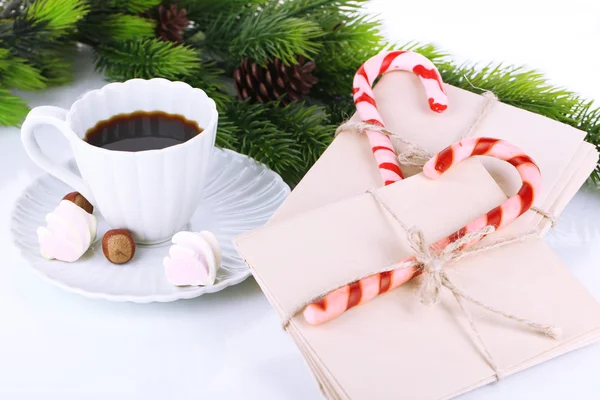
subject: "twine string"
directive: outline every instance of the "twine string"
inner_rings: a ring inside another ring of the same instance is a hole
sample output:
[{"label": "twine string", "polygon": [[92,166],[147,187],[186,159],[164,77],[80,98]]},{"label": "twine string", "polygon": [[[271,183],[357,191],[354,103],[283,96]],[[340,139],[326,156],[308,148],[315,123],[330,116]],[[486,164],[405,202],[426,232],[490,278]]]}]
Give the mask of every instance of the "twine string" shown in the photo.
[{"label": "twine string", "polygon": [[[382,133],[386,135],[396,142],[403,144],[406,148],[403,152],[398,153],[397,158],[400,165],[422,168],[434,155],[427,151],[415,142],[405,139],[400,135],[384,127],[364,122],[360,122],[346,121],[336,129],[335,136],[348,129],[360,133],[364,133],[368,130]],[[476,117],[465,131],[461,134],[461,139],[473,136],[483,121],[495,104],[499,102],[498,98],[493,92],[484,90],[473,85],[465,75],[465,78],[473,88],[484,91],[482,94],[484,100]],[[539,214],[550,221],[552,227],[556,226],[558,220],[557,216],[536,206],[532,206],[531,210]]]},{"label": "twine string", "polygon": [[[409,245],[414,253],[414,257],[406,261],[390,265],[359,277],[354,277],[324,293],[326,294],[366,277],[389,271],[416,267],[424,274],[418,292],[419,300],[426,305],[433,305],[438,302],[442,286],[452,293],[466,318],[484,357],[499,381],[503,376],[494,357],[479,331],[475,322],[464,303],[469,302],[488,311],[521,324],[533,330],[544,334],[554,339],[559,339],[562,334],[561,329],[555,326],[541,323],[503,311],[474,298],[458,287],[450,280],[445,271],[447,266],[465,257],[493,250],[511,244],[524,241],[533,237],[539,237],[539,231],[533,231],[516,237],[499,240],[489,244],[466,248],[470,246],[496,230],[494,226],[489,225],[479,230],[465,234],[442,249],[438,249],[429,245],[422,230],[414,226],[408,227],[381,197],[373,190],[367,191],[373,198],[400,226],[406,233]],[[324,295],[320,295],[303,303],[294,309],[284,321],[283,328],[287,329],[292,318],[307,306],[321,299]]]}]

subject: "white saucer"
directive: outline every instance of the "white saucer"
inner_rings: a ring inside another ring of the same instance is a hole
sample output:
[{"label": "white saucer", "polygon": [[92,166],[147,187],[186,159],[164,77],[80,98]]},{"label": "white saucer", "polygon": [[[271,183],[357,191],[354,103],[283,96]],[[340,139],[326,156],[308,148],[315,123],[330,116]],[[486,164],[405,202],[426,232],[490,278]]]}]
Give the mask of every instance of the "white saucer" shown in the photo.
[{"label": "white saucer", "polygon": [[133,260],[123,265],[113,265],[104,257],[101,246],[102,235],[110,228],[97,211],[93,212],[98,219],[98,236],[88,252],[77,262],[67,263],[55,260],[47,260],[40,255],[36,229],[45,223],[45,215],[56,207],[64,195],[72,191],[68,186],[50,175],[43,175],[27,188],[18,200],[11,216],[11,229],[16,243],[22,254],[39,275],[65,290],[91,298],[142,303],[153,302],[166,302],[197,297],[205,293],[212,293],[241,282],[250,275],[250,271],[233,246],[232,239],[242,233],[264,225],[288,195],[290,190],[280,177],[266,167],[245,156],[232,151],[216,149],[213,155],[209,181],[205,189],[205,197],[186,229],[194,231],[207,230],[215,234],[222,248],[223,264],[217,275],[217,280],[213,286],[199,287],[174,287],[166,281],[162,260],[168,252],[170,242],[152,246],[138,246]]}]

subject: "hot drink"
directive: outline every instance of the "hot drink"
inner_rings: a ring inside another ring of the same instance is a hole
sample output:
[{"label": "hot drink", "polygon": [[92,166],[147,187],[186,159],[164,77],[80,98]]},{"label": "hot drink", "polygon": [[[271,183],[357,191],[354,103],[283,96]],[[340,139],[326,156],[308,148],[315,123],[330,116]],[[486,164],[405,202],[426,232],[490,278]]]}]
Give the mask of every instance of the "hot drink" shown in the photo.
[{"label": "hot drink", "polygon": [[118,114],[107,120],[98,122],[95,126],[87,131],[84,140],[92,145],[106,149],[132,152],[150,150],[161,149],[182,143],[200,134],[202,130],[196,122],[190,121],[181,115],[158,111],[148,112],[139,111],[129,114]]}]

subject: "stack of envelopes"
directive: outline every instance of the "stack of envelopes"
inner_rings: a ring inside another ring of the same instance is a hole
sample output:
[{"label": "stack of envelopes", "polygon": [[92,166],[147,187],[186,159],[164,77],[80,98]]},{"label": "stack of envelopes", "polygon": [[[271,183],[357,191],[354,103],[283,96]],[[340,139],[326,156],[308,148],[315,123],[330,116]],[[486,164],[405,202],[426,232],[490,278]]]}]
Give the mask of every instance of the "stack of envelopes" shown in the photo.
[{"label": "stack of envelopes", "polygon": [[[368,142],[365,136],[351,131],[341,133],[293,192],[268,226],[236,238],[236,244],[266,296],[284,322],[291,316],[287,331],[296,342],[327,399],[447,399],[499,379],[498,372],[506,376],[597,340],[600,336],[600,306],[538,236],[463,258],[444,269],[453,283],[474,298],[510,314],[562,328],[562,336],[557,340],[472,304],[465,305],[481,337],[479,341],[452,293],[442,288],[440,301],[434,306],[424,306],[416,295],[422,275],[321,325],[308,325],[301,314],[293,315],[298,306],[355,277],[377,271],[412,254],[403,230],[366,191],[374,188],[379,196],[406,225],[420,228],[430,243],[450,234],[496,206],[518,190],[520,180],[513,167],[497,160],[469,159],[433,181],[418,173],[384,188]],[[598,154],[593,146],[583,141],[585,133],[545,118],[498,102],[478,124],[474,135],[505,139],[520,147],[538,163],[543,177],[543,191],[536,196],[536,207],[558,216],[596,165]],[[434,153],[460,139],[481,111],[483,97],[446,85],[450,105],[444,114],[432,114],[422,100],[423,93],[416,78],[408,73],[385,74],[375,90],[380,110],[388,128]],[[549,228],[548,220],[532,210],[507,227],[486,237],[480,245]],[[489,352],[497,366],[495,372],[483,352]]]}]

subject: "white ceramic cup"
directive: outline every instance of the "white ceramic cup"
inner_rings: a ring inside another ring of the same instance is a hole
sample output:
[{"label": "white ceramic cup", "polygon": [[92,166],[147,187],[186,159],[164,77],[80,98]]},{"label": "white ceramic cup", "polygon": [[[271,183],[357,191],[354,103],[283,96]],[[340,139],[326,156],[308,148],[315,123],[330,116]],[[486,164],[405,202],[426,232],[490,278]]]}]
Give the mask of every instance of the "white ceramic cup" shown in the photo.
[{"label": "white ceramic cup", "polygon": [[[135,79],[120,83],[111,83],[98,90],[90,91],[73,104],[70,110],[47,106],[32,109],[22,126],[22,141],[29,157],[42,168],[82,194],[99,210],[112,228],[129,229],[137,243],[148,244],[158,243],[168,240],[189,221],[200,203],[216,135],[218,115],[214,101],[208,97],[204,91],[192,87],[182,82],[173,82],[163,79],[140,80]],[[178,114],[196,123],[204,129],[202,133],[185,142],[164,149],[132,152],[110,150],[94,146],[83,140],[87,131],[98,123],[118,114],[132,113],[136,111],[161,111],[172,114]],[[57,128],[68,141],[80,172],[81,177],[46,156],[42,151],[34,135],[34,129],[40,125],[51,125]]]}]

